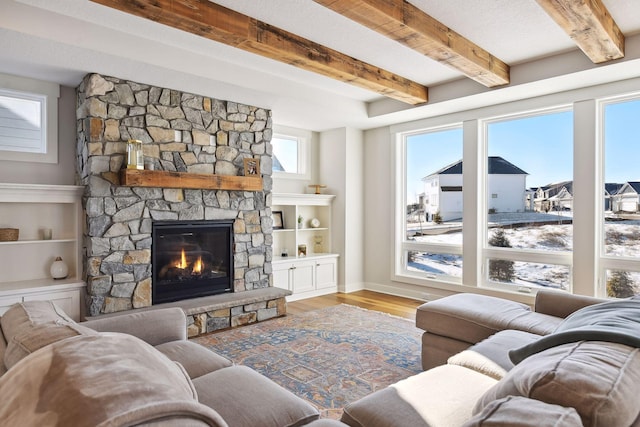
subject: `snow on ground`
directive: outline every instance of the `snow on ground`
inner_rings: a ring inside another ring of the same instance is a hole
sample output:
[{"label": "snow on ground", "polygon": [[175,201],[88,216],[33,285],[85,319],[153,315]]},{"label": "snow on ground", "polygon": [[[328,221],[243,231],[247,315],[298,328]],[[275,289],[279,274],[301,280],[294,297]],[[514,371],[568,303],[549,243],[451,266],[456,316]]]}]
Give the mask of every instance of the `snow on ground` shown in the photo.
[{"label": "snow on ground", "polygon": [[[493,234],[495,227],[507,226],[504,231],[513,248],[564,252],[571,251],[573,247],[573,226],[569,223],[559,224],[571,219],[571,212],[564,212],[548,214],[528,212],[517,214],[489,214],[489,221],[494,228],[489,230],[489,238]],[[532,287],[549,287],[567,289],[570,283],[570,268],[566,266],[536,263],[514,262],[514,268],[516,277],[512,284]],[[640,220],[624,220],[622,221],[609,221],[605,224],[606,240],[605,250],[607,255],[640,257]],[[408,264],[410,270],[441,275],[460,277],[462,273],[462,257],[457,255],[414,252]],[[440,234],[416,235],[409,238],[418,242],[462,245],[461,222],[448,222],[441,225],[430,223],[423,223],[421,228],[417,228],[417,224],[411,224],[408,228],[415,231],[422,228],[427,233],[435,232]],[[640,285],[640,274],[632,274],[633,279]],[[518,227],[508,228],[516,223]]]}]

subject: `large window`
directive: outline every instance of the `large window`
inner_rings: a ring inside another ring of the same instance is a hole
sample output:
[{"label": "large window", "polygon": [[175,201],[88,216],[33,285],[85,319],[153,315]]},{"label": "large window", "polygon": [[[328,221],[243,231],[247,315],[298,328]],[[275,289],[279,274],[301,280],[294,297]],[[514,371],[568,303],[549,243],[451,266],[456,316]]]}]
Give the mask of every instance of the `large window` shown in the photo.
[{"label": "large window", "polygon": [[405,184],[405,211],[403,225],[403,242],[402,269],[408,274],[420,277],[435,278],[459,282],[462,275],[462,225],[463,203],[462,170],[462,129],[458,127],[424,131],[406,135],[403,139],[403,159],[406,165]]},{"label": "large window", "polygon": [[570,270],[573,239],[573,116],[571,111],[546,111],[546,112],[486,121],[486,135],[487,167],[484,173],[486,185],[486,209],[485,284],[497,286],[507,285],[523,291],[541,287],[568,290],[571,283]]},{"label": "large window", "polygon": [[602,250],[605,288],[602,293],[610,297],[626,297],[640,293],[640,169],[637,164],[640,156],[640,98],[608,101],[603,103],[604,129],[604,154],[603,217]]},{"label": "large window", "polygon": [[[392,127],[396,143],[395,263],[392,280],[450,291],[474,289],[488,293],[503,292],[532,294],[544,288],[602,297],[624,297],[640,294],[640,168],[636,165],[640,155],[640,93],[600,99],[590,95],[593,88],[580,90],[458,113]],[[525,301],[531,301],[527,296],[513,297]]]}]

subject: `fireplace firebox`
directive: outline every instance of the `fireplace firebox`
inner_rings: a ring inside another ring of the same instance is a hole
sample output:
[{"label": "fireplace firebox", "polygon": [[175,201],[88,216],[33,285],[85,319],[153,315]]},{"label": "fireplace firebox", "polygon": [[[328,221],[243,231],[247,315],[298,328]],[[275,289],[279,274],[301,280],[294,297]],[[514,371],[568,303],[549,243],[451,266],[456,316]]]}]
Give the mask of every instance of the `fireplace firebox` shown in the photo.
[{"label": "fireplace firebox", "polygon": [[152,225],[152,299],[155,304],[224,293],[232,291],[233,275],[233,221],[224,221],[154,221]]}]

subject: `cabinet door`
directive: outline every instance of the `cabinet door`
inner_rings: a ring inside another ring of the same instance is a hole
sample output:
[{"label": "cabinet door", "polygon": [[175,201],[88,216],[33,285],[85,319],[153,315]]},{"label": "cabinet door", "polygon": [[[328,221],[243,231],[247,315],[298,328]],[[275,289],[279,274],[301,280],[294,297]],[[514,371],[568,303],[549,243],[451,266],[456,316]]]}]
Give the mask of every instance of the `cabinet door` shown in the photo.
[{"label": "cabinet door", "polygon": [[311,291],[315,289],[314,282],[314,262],[298,262],[293,265],[292,270],[292,274],[293,292],[296,293]]},{"label": "cabinet door", "polygon": [[20,296],[7,296],[9,297],[4,297],[0,298],[0,316],[6,312],[13,304],[22,302],[22,297]]},{"label": "cabinet door", "polygon": [[290,282],[290,271],[291,265],[288,263],[284,264],[273,264],[273,286],[288,290],[293,290]]},{"label": "cabinet door", "polygon": [[318,260],[316,263],[316,289],[323,289],[331,287],[336,287],[337,283],[337,263],[335,259],[331,259],[327,260]]},{"label": "cabinet door", "polygon": [[68,290],[66,291],[59,291],[28,295],[24,297],[24,301],[39,300],[45,300],[54,302],[59,307],[71,318],[76,321],[80,321],[80,290]]}]

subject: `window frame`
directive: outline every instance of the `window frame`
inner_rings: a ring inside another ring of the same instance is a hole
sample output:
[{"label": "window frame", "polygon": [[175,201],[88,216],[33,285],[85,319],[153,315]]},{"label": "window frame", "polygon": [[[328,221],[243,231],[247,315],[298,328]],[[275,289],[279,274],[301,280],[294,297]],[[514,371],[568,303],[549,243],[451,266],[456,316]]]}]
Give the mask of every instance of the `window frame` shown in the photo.
[{"label": "window frame", "polygon": [[272,139],[277,137],[285,139],[295,140],[297,143],[297,158],[298,172],[294,173],[282,171],[273,171],[274,178],[283,179],[306,180],[311,180],[311,170],[310,147],[312,135],[310,131],[283,126],[275,125]]},{"label": "window frame", "polygon": [[[428,298],[431,293],[443,295],[442,291],[449,292],[470,292],[504,297],[533,305],[535,295],[521,293],[514,290],[481,287],[482,247],[482,236],[478,194],[482,186],[476,182],[478,174],[473,171],[481,167],[481,161],[467,163],[466,159],[479,159],[479,136],[483,130],[479,124],[482,119],[500,116],[505,117],[515,111],[530,111],[564,105],[571,105],[573,110],[574,228],[572,290],[573,294],[604,297],[606,268],[627,265],[620,259],[603,261],[601,256],[602,210],[604,199],[600,194],[603,188],[602,135],[602,111],[598,106],[601,101],[639,96],[640,77],[600,85],[566,90],[528,98],[524,95],[508,102],[491,104],[465,110],[449,110],[440,115],[389,126],[389,140],[391,145],[392,199],[390,226],[392,230],[393,253],[390,259],[390,277],[395,286],[417,296],[422,295]],[[464,200],[463,254],[464,256],[462,285],[401,275],[397,268],[401,253],[400,239],[404,231],[400,225],[402,217],[402,178],[405,173],[399,149],[402,133],[413,132],[440,126],[450,126],[456,123],[463,123],[464,153],[465,164],[463,185],[468,188],[476,187],[478,191],[465,191]]]},{"label": "window frame", "polygon": [[[614,256],[606,254],[605,235],[604,197],[600,197],[597,201],[596,220],[597,252],[597,296],[606,297],[607,270],[619,270],[633,272],[640,272],[640,257],[620,256]],[[596,100],[596,112],[598,119],[599,126],[597,130],[597,145],[599,161],[597,189],[598,188],[604,191],[606,179],[605,172],[606,142],[605,138],[606,126],[606,121],[605,110],[608,105],[618,104],[633,101],[640,101],[640,92],[636,92],[638,91],[615,96],[605,97]]]},{"label": "window frame", "polygon": [[[528,287],[497,282],[489,279],[488,268],[489,260],[496,259],[520,262],[526,262],[567,266],[570,274],[569,287],[566,291],[572,294],[573,272],[573,251],[547,251],[530,249],[508,248],[494,248],[488,244],[489,237],[488,218],[488,199],[490,195],[488,185],[488,173],[489,125],[510,120],[517,120],[564,112],[573,111],[572,104],[563,104],[541,108],[494,116],[478,120],[478,125],[481,129],[478,141],[480,152],[479,160],[480,168],[478,179],[482,187],[478,201],[481,222],[479,229],[481,236],[480,240],[482,244],[480,267],[480,279],[477,286],[482,288],[529,293],[535,293],[538,287],[534,286]],[[575,179],[575,174],[572,170],[572,179]],[[575,135],[571,145],[575,145]]]},{"label": "window frame", "polygon": [[408,262],[408,252],[414,250],[425,252],[458,255],[463,255],[463,245],[439,243],[422,243],[405,240],[407,223],[405,213],[408,202],[406,194],[407,179],[406,174],[407,139],[412,136],[428,133],[434,133],[457,129],[463,129],[463,123],[454,123],[446,125],[422,128],[396,134],[396,141],[393,159],[397,169],[401,168],[402,174],[396,174],[395,220],[395,243],[394,247],[395,253],[392,270],[392,279],[417,284],[428,283],[446,287],[451,286],[457,287],[462,284],[462,277],[446,275],[436,275],[432,273],[411,271],[406,266]]},{"label": "window frame", "polygon": [[42,135],[44,142],[45,152],[31,152],[0,149],[0,161],[13,161],[47,163],[58,163],[58,99],[60,95],[60,86],[54,83],[4,74],[0,74],[0,93],[4,96],[13,96],[19,99],[41,100],[41,107]]}]

